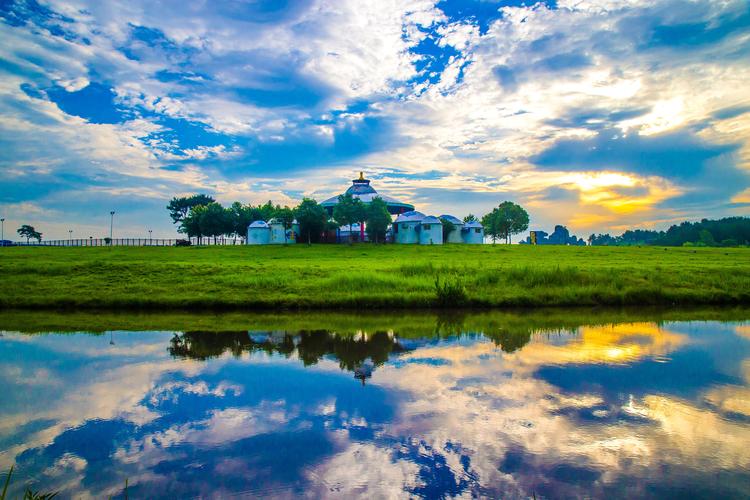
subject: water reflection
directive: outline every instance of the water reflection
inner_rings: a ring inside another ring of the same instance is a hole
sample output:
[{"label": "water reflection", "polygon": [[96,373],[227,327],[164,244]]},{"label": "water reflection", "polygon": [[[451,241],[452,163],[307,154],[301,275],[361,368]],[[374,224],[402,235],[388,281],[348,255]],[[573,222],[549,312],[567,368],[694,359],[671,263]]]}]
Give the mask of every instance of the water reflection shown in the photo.
[{"label": "water reflection", "polygon": [[[133,497],[227,496],[237,494],[291,496],[506,496],[748,496],[750,490],[750,325],[741,319],[750,315],[734,312],[727,321],[646,321],[646,317],[601,316],[588,323],[557,313],[561,318],[487,313],[480,317],[338,317],[238,318],[184,320],[202,327],[177,331],[111,331],[33,335],[6,330],[0,340],[0,376],[7,386],[0,414],[0,468],[18,467],[17,491],[26,481],[37,489],[56,490],[75,497],[120,495],[126,477]],[[209,324],[232,326],[232,331],[204,328]],[[69,317],[49,319],[63,324]]]}]

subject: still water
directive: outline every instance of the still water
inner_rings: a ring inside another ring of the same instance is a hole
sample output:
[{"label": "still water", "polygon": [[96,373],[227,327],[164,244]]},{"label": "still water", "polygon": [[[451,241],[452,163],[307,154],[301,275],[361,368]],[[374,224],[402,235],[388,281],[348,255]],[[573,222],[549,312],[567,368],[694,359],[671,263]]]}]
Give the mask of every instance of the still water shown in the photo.
[{"label": "still water", "polygon": [[[173,323],[160,316],[151,329],[143,316],[126,330],[106,328],[108,318],[91,318],[95,333],[67,317],[50,318],[25,329],[0,317],[0,381],[0,471],[16,466],[10,489],[15,496],[26,486],[43,491],[60,491],[60,498],[123,497],[126,478],[129,498],[260,496],[289,497],[635,497],[747,497],[750,491],[750,314],[734,312],[727,315],[660,315],[656,322],[647,314],[465,313],[440,317],[425,315],[326,316],[176,318]],[[113,325],[128,323],[121,317],[110,320]]]}]

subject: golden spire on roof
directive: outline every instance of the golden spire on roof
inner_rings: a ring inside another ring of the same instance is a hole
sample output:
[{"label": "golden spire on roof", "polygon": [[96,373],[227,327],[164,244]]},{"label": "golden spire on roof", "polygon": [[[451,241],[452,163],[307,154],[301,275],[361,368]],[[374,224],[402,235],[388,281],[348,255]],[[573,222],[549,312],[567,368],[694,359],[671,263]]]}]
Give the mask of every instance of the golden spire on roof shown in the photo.
[{"label": "golden spire on roof", "polygon": [[361,170],[359,173],[359,180],[365,180],[364,177],[363,173]]}]

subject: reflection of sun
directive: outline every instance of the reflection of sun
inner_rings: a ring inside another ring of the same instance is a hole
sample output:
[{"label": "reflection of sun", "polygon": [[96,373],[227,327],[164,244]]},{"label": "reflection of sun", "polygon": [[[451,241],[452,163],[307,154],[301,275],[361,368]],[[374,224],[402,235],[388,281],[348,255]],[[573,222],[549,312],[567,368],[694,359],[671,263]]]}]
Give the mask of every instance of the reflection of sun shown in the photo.
[{"label": "reflection of sun", "polygon": [[736,334],[749,340],[750,340],[750,325],[740,325],[735,328]]},{"label": "reflection of sun", "polygon": [[537,365],[542,364],[597,363],[629,363],[645,357],[662,357],[670,353],[687,341],[686,337],[680,334],[667,331],[652,323],[635,323],[604,326],[584,327],[579,329],[579,338],[564,345],[551,345],[545,342],[532,342],[513,355],[523,364]]}]

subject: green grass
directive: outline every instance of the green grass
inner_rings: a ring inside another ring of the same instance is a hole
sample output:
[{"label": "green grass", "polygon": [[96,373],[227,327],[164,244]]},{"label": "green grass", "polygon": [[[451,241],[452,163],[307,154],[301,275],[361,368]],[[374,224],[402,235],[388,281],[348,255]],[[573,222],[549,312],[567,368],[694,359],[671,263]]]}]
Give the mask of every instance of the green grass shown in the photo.
[{"label": "green grass", "polygon": [[421,308],[446,307],[641,305],[750,304],[750,249],[627,247],[477,246],[451,245],[430,247],[416,246],[331,245],[310,247],[300,245],[273,247],[211,247],[167,248],[159,247],[69,248],[17,247],[0,249],[0,275],[2,280],[1,309],[121,309],[201,311],[207,309],[225,310],[322,308],[327,309]]}]

